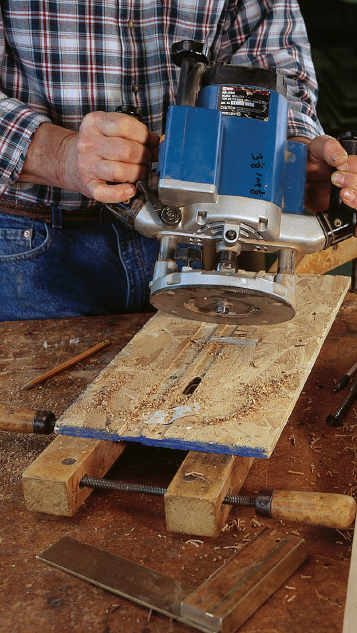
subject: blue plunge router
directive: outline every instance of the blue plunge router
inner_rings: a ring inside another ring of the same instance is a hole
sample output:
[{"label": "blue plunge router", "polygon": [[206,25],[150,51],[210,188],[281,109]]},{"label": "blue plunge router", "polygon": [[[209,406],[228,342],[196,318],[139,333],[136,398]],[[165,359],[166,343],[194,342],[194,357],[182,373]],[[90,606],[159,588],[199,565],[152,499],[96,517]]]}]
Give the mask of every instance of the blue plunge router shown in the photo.
[{"label": "blue plunge router", "polygon": [[[317,252],[354,234],[357,215],[340,201],[338,188],[331,188],[330,209],[314,216],[304,214],[307,145],[287,140],[288,101],[285,81],[278,71],[232,65],[209,66],[209,49],[203,44],[185,40],[172,47],[172,60],[181,68],[176,104],[168,109],[165,133],[159,147],[159,159],[157,173],[159,180],[157,195],[141,183],[141,192],[127,205],[107,205],[114,214],[141,233],[160,240],[160,251],[152,279],[150,301],[157,308],[176,316],[220,324],[268,324],[286,321],[295,316],[295,254]],[[246,271],[238,264],[243,250],[278,254],[277,273]],[[348,132],[339,138],[348,154],[357,154],[357,133]]]}]

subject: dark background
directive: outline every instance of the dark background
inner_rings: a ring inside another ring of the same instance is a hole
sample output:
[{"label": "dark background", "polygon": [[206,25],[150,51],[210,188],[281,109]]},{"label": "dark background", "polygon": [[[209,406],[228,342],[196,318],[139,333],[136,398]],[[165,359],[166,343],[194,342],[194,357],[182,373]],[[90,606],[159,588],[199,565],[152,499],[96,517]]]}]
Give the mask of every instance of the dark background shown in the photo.
[{"label": "dark background", "polygon": [[298,0],[306,24],[319,85],[318,115],[326,133],[337,137],[339,132],[357,128],[357,0],[348,2],[344,0]]}]

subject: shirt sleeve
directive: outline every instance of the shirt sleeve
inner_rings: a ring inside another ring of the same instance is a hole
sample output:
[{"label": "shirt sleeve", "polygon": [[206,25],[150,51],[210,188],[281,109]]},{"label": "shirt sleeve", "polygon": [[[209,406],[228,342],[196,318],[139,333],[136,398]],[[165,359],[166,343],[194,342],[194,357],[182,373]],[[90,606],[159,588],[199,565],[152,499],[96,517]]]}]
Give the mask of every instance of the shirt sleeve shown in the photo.
[{"label": "shirt sleeve", "polygon": [[296,0],[242,0],[238,2],[230,2],[231,9],[228,13],[218,61],[229,61],[235,64],[255,66],[268,69],[275,67],[285,79],[287,86],[288,108],[288,137],[299,136],[311,138],[324,133],[316,113],[316,107],[318,91],[316,77],[311,55],[305,24]]},{"label": "shirt sleeve", "polygon": [[[21,171],[32,136],[42,122],[51,122],[47,116],[34,112],[16,99],[8,97],[4,91],[0,91],[0,195],[6,187],[15,185]],[[3,59],[6,54],[4,33],[2,16],[0,12],[0,67],[1,67]],[[15,187],[20,188],[29,186],[25,183],[17,183]]]}]

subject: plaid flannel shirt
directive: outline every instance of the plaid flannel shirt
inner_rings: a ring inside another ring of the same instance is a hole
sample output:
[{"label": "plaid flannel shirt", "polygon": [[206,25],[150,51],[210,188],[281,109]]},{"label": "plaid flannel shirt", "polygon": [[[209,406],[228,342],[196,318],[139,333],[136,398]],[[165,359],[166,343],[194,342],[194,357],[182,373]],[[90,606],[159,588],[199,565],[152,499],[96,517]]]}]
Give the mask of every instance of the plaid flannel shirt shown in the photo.
[{"label": "plaid flannel shirt", "polygon": [[121,103],[135,105],[141,109],[144,121],[152,131],[162,134],[168,105],[174,104],[179,72],[170,59],[171,44],[184,38],[205,42],[211,48],[211,61],[277,68],[285,78],[288,86],[289,112],[288,136],[302,135],[311,138],[323,132],[315,113],[317,86],[304,23],[296,0],[126,0],[65,0],[1,0],[0,43],[1,74],[0,103],[0,193],[20,202],[44,202],[56,207],[71,209],[92,206],[95,202],[79,194],[41,185],[34,186],[17,181],[32,136],[40,124],[47,121],[77,131],[84,115],[95,110],[113,111]]}]

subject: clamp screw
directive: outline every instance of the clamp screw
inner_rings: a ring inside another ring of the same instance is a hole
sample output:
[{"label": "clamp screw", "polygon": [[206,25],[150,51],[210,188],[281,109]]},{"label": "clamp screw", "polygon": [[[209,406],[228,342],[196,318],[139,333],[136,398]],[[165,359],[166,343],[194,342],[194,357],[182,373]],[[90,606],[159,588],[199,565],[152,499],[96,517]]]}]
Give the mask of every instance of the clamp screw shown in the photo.
[{"label": "clamp screw", "polygon": [[237,234],[235,230],[229,229],[231,230],[227,230],[225,234],[225,238],[230,241],[232,241],[236,239],[237,238]]}]

